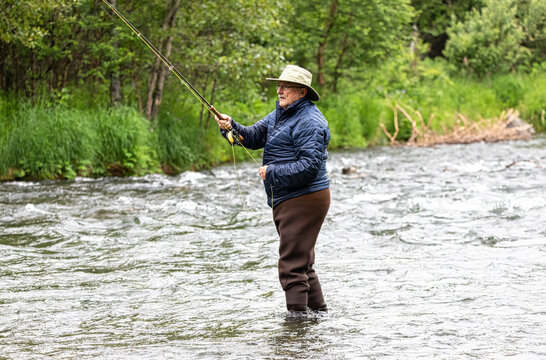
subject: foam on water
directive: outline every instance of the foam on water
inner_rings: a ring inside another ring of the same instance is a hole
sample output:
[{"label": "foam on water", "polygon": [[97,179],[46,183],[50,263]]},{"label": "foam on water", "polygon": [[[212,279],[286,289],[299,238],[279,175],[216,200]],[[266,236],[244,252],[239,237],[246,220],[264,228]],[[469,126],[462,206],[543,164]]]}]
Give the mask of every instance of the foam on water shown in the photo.
[{"label": "foam on water", "polygon": [[[283,294],[277,279],[278,238],[254,163],[238,164],[239,193],[232,164],[204,172],[189,172],[173,177],[151,175],[141,178],[105,179],[79,179],[64,182],[2,183],[0,187],[0,357],[11,359],[73,358],[84,359],[288,359],[387,359],[424,358],[459,359],[540,359],[546,357],[546,194],[546,139],[540,138],[527,142],[439,146],[432,148],[376,148],[332,153],[327,167],[332,181],[332,205],[317,244],[316,265],[330,310],[328,315],[296,319],[285,316]],[[344,167],[350,167],[356,172],[341,174]]]}]

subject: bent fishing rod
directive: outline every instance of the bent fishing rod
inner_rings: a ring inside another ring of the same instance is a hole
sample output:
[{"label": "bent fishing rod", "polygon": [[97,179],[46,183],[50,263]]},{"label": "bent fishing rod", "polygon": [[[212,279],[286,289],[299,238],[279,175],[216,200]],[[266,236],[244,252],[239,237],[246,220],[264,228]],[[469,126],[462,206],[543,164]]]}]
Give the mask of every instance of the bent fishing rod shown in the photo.
[{"label": "bent fishing rod", "polygon": [[[102,0],[138,37],[167,67],[186,87],[202,104],[210,113],[221,119],[224,118],[217,109],[208,102],[198,91],[171,63],[144,35],[137,29],[107,0]],[[233,145],[234,143],[242,146],[243,137],[234,129],[230,126],[226,135],[229,142]]]}]

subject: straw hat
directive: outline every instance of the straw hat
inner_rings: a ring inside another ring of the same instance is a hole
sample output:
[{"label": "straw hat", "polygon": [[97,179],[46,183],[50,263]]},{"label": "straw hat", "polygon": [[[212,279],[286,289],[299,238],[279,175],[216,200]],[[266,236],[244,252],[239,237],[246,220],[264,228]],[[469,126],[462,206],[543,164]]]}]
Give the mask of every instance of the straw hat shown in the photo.
[{"label": "straw hat", "polygon": [[318,92],[311,87],[312,78],[312,74],[307,70],[301,67],[294,65],[287,65],[281,74],[279,78],[266,78],[266,80],[273,81],[278,81],[289,82],[297,84],[302,85],[308,88],[308,95],[310,100],[314,101],[318,101],[320,98]]}]

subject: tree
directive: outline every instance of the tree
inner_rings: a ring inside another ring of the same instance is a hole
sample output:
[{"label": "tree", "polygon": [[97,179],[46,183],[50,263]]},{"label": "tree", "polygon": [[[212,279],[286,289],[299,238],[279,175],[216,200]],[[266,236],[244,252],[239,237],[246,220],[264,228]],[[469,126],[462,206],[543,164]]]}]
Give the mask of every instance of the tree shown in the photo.
[{"label": "tree", "polygon": [[267,76],[277,75],[278,69],[283,66],[286,51],[282,36],[286,20],[282,15],[284,5],[288,6],[286,1],[279,1],[279,6],[273,6],[266,0],[235,0],[227,2],[209,1],[193,2],[182,8],[173,44],[172,62],[210,102],[219,101],[228,97],[233,101],[244,101],[261,96],[259,84]]},{"label": "tree", "polygon": [[546,2],[542,0],[519,0],[518,5],[517,18],[520,22],[524,32],[525,36],[521,44],[532,52],[532,60],[536,62],[542,62],[546,61]]},{"label": "tree", "polygon": [[[149,75],[147,97],[146,108],[146,115],[149,120],[158,118],[157,117],[162,98],[165,80],[169,71],[157,56],[151,71]],[[162,33],[166,33],[166,37],[159,40],[158,51],[168,58],[171,54],[173,38],[172,30],[175,26],[177,13],[180,5],[180,0],[171,0],[166,14],[161,27]]]},{"label": "tree", "polygon": [[[130,104],[137,100],[140,110],[153,119],[157,116],[164,92],[171,89],[188,95],[176,81],[168,81],[169,71],[101,0],[61,0],[53,2],[42,0],[6,0],[0,10],[3,20],[0,24],[0,86],[2,91],[16,90],[30,96],[44,96],[89,87],[94,95],[92,99],[109,96],[111,104],[118,103],[124,91],[123,101]],[[169,58],[172,63],[209,99],[220,99],[225,94],[231,99],[240,100],[260,94],[259,84],[264,77],[274,75],[285,61],[286,50],[283,43],[282,34],[286,20],[282,15],[283,9],[289,5],[287,0],[278,0],[275,7],[265,0],[233,0],[228,2],[206,1],[185,3],[181,8],[181,0],[171,0],[166,4],[161,0],[111,0],[130,22]]]},{"label": "tree", "polygon": [[[110,100],[111,104],[115,106],[120,104],[122,99],[121,86],[121,78],[119,68],[119,66],[115,66],[111,71],[110,78]],[[118,27],[112,25],[111,35],[113,42],[113,47],[114,55],[119,55],[119,34]],[[117,0],[111,0],[111,5],[116,6],[117,4]]]},{"label": "tree", "polygon": [[75,69],[70,63],[71,48],[75,45],[75,39],[80,28],[72,26],[77,19],[71,11],[79,5],[66,0],[51,2],[44,0],[28,1],[17,1],[7,0],[0,9],[3,20],[0,24],[0,46],[3,55],[0,67],[2,83],[2,89],[9,90],[24,91],[28,94],[33,94],[38,87],[40,82],[46,81],[50,87],[62,87]]},{"label": "tree", "polygon": [[530,50],[523,45],[526,35],[518,16],[518,6],[514,0],[485,0],[485,7],[480,10],[474,9],[462,22],[453,18],[453,23],[448,30],[449,38],[445,52],[447,59],[461,69],[465,69],[474,74],[481,76],[514,70],[519,66],[527,64],[531,54]]},{"label": "tree", "polygon": [[418,29],[420,38],[429,45],[428,56],[432,57],[443,56],[443,51],[448,39],[447,30],[451,23],[452,16],[459,20],[464,19],[465,15],[473,10],[482,8],[484,3],[483,0],[412,0],[411,3],[417,12],[415,23]]},{"label": "tree", "polygon": [[372,0],[364,2],[356,0],[323,0],[310,3],[301,1],[296,3],[289,23],[294,28],[291,32],[292,58],[303,66],[312,66],[316,69],[319,86],[336,92],[339,80],[344,77],[359,77],[358,74],[363,68],[371,66],[388,57],[391,52],[399,48],[399,44],[408,40],[411,31],[410,24],[414,14],[409,0]]}]

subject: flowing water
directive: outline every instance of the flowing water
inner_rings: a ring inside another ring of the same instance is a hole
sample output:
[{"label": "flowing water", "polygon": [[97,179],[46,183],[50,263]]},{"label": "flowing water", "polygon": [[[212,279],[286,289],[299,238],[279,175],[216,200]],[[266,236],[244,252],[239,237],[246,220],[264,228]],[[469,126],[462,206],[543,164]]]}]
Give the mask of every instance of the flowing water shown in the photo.
[{"label": "flowing water", "polygon": [[[332,204],[317,244],[316,266],[330,310],[328,316],[288,317],[276,270],[278,239],[254,163],[237,164],[238,184],[233,167],[225,166],[204,172],[187,172],[175,177],[157,176],[117,179],[79,179],[63,182],[17,182],[0,184],[0,359],[281,359],[546,359],[546,138],[525,142],[440,146],[432,148],[376,148],[332,153],[328,164],[331,180]],[[343,175],[346,166],[356,171]]]}]

